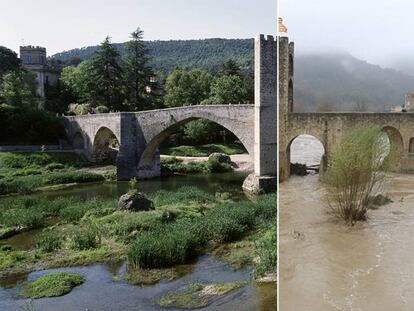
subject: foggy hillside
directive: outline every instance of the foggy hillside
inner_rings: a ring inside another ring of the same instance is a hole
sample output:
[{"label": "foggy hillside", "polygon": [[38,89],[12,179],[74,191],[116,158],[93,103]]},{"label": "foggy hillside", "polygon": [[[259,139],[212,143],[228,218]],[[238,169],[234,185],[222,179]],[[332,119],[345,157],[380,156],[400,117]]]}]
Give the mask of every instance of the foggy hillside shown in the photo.
[{"label": "foggy hillside", "polygon": [[346,53],[334,53],[330,54],[316,54],[300,55],[295,57],[295,111],[325,111],[336,110],[385,111],[402,104],[406,93],[414,91],[414,77],[392,69],[385,69],[360,60]]}]

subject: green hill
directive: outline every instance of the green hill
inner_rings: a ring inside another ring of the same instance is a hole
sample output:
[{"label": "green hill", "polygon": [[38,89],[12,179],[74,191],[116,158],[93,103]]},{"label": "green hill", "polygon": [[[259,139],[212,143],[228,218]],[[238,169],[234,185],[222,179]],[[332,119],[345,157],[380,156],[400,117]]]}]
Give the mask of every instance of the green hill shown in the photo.
[{"label": "green hill", "polygon": [[[254,39],[205,39],[203,40],[182,40],[160,41],[147,41],[146,45],[152,59],[151,64],[156,70],[166,73],[178,67],[187,68],[203,68],[214,71],[219,70],[222,64],[231,59],[235,60],[244,70],[252,69],[254,54]],[[73,58],[80,58],[83,60],[89,59],[97,49],[96,45],[87,47],[74,49],[55,54],[53,58],[66,62]],[[122,54],[124,50],[125,43],[114,44]]]}]

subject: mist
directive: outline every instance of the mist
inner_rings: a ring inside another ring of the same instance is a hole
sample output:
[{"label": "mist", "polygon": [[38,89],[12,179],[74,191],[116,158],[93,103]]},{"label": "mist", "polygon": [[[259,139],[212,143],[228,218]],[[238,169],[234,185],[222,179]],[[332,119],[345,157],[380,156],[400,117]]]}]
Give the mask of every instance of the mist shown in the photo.
[{"label": "mist", "polygon": [[382,1],[374,0],[351,0],[343,1],[321,0],[279,0],[279,8],[280,14],[284,19],[291,41],[295,41],[297,54],[328,53],[346,52],[364,61],[384,67],[393,68],[409,74],[414,75],[414,42],[412,38],[414,2],[407,0]]}]

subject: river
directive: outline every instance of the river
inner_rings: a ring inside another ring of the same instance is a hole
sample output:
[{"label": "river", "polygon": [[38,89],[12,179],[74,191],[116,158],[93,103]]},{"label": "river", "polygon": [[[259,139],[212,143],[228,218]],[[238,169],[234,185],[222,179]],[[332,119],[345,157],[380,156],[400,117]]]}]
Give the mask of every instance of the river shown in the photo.
[{"label": "river", "polygon": [[[352,227],[346,225],[327,214],[326,205],[323,200],[324,188],[318,179],[318,175],[310,175],[303,177],[294,176],[280,185],[280,307],[282,311],[309,310],[328,311],[328,310],[385,311],[414,310],[414,175],[393,174],[387,183],[387,194],[394,202],[368,212],[369,219]],[[295,147],[292,156],[297,162],[311,164],[319,161],[321,154],[319,142],[308,136],[304,136]]]},{"label": "river", "polygon": [[[185,266],[181,277],[172,281],[164,280],[152,286],[135,286],[118,278],[126,272],[126,263],[112,264],[97,264],[90,266],[44,270],[0,280],[0,310],[15,311],[20,310],[63,311],[88,310],[92,311],[121,310],[125,311],[134,310],[164,310],[156,305],[153,301],[172,290],[176,290],[194,282],[224,282],[247,281],[247,285],[216,300],[203,310],[233,310],[246,311],[257,310],[262,311],[275,310],[276,302],[276,284],[265,284],[259,285],[251,281],[251,267],[235,270],[225,263],[210,255],[201,255],[194,264]],[[184,176],[175,176],[139,182],[139,189],[147,193],[162,189],[173,190],[185,185],[193,185],[212,193],[219,192],[229,192],[234,200],[246,199],[243,193],[241,186],[247,173],[237,172],[220,174],[204,174]],[[28,301],[19,296],[20,289],[29,281],[33,280],[42,275],[55,271],[70,271],[79,272],[84,275],[86,282],[63,297],[37,299],[32,302],[33,310]],[[117,197],[127,191],[129,183],[111,183],[82,185],[59,191],[35,194],[41,196],[46,196],[50,198],[65,196],[96,197],[94,196]],[[4,242],[13,245],[17,244],[23,249],[28,249],[35,241],[34,234],[24,233]]]}]

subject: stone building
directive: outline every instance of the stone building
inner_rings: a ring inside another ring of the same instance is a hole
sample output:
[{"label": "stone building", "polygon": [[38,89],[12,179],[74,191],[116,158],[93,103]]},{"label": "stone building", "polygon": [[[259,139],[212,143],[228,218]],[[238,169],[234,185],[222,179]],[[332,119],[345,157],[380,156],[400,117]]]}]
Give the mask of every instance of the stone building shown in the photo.
[{"label": "stone building", "polygon": [[48,83],[55,86],[59,78],[59,70],[57,70],[48,65],[47,61],[46,48],[37,46],[20,46],[20,58],[24,67],[35,74],[38,83],[37,88],[37,95],[41,97],[45,97],[45,84]]}]

